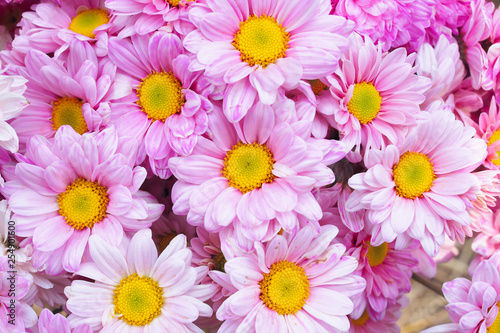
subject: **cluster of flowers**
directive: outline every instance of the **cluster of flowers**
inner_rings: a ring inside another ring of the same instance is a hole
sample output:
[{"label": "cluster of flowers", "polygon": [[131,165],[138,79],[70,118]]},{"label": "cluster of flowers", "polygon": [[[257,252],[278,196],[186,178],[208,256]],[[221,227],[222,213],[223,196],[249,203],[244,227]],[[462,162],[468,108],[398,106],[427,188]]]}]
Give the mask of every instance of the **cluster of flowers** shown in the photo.
[{"label": "cluster of flowers", "polygon": [[443,286],[452,323],[431,328],[426,332],[500,332],[500,210],[496,209],[500,186],[500,11],[484,0],[420,0],[414,1],[306,0],[7,0],[0,2],[0,191],[0,332],[80,333],[97,332],[400,332],[397,323],[413,273],[430,278],[436,274],[436,262],[448,260],[459,252],[454,245],[474,236],[473,250],[478,254],[471,265],[472,280],[457,279]]}]

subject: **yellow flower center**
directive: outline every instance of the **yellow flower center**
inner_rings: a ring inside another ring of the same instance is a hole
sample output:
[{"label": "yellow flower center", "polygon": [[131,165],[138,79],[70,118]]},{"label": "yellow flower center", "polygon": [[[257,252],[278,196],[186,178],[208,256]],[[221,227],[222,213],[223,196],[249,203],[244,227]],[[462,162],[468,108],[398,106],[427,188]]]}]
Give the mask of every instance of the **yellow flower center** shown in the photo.
[{"label": "yellow flower center", "polygon": [[[490,145],[495,142],[499,140],[500,138],[500,130],[495,130],[497,131],[494,131],[489,139],[487,144]],[[492,163],[496,165],[500,165],[500,157],[491,161]],[[500,151],[496,151],[497,153]]]},{"label": "yellow flower center", "polygon": [[240,23],[238,32],[236,33],[232,44],[241,54],[241,60],[248,63],[250,66],[259,65],[266,67],[269,63],[273,63],[277,59],[285,57],[285,53],[288,48],[289,37],[289,33],[285,32],[284,28],[277,22],[275,18],[266,15],[258,16],[252,15],[245,21]]},{"label": "yellow flower center", "polygon": [[94,224],[102,221],[106,215],[107,206],[109,202],[106,187],[101,186],[96,182],[88,181],[82,178],[79,178],[66,188],[66,191],[58,195],[59,214],[65,218],[67,224],[78,230],[81,230],[88,227],[92,228]]},{"label": "yellow flower center", "polygon": [[136,326],[144,326],[148,324],[160,315],[164,303],[163,290],[156,281],[146,276],[138,277],[140,276],[136,273],[123,278],[115,289],[113,297],[115,307],[114,314],[121,315],[121,319],[129,325]]},{"label": "yellow flower center", "polygon": [[69,29],[75,32],[86,36],[90,38],[95,38],[94,30],[98,27],[102,25],[107,24],[109,20],[108,12],[104,9],[98,8],[100,9],[92,9],[84,10],[78,13],[72,20],[70,24]]},{"label": "yellow flower center", "polygon": [[228,151],[224,160],[224,167],[222,171],[223,176],[227,178],[230,186],[234,187],[245,193],[261,187],[263,183],[271,183],[275,177],[272,172],[274,163],[273,155],[265,145],[261,145],[257,143],[247,144],[240,142],[234,146]]},{"label": "yellow flower center", "polygon": [[383,263],[385,259],[389,249],[388,244],[385,242],[378,246],[373,246],[368,243],[368,249],[366,257],[367,257],[369,265],[372,267],[375,267]]},{"label": "yellow flower center", "polygon": [[279,315],[294,314],[300,310],[304,306],[305,302],[309,296],[309,280],[305,273],[304,269],[294,263],[287,261],[282,261],[272,264],[269,273],[263,274],[264,278],[259,283],[261,290],[260,298],[269,309],[276,311]]},{"label": "yellow flower center", "polygon": [[317,95],[321,92],[329,89],[327,85],[322,82],[321,80],[317,79],[313,80],[308,80],[309,84],[310,83],[312,90],[315,95]]},{"label": "yellow flower center", "polygon": [[[171,6],[178,6],[181,1],[182,0],[167,0],[167,1],[170,5]],[[196,1],[194,0],[187,0],[187,2]]]},{"label": "yellow flower center", "polygon": [[354,325],[359,326],[361,326],[365,324],[370,317],[369,316],[367,311],[365,310],[360,318],[356,319],[351,319],[351,321]]},{"label": "yellow flower center", "polygon": [[137,90],[137,95],[139,99],[137,103],[150,119],[164,121],[171,115],[181,112],[181,109],[185,102],[184,96],[182,92],[182,86],[179,80],[174,76],[172,72],[153,72],[143,79]]},{"label": "yellow flower center", "polygon": [[380,110],[381,106],[381,97],[379,93],[375,88],[372,83],[363,82],[354,85],[353,94],[347,105],[348,111],[355,117],[358,119],[361,124],[366,124],[372,121],[377,115]]},{"label": "yellow flower center", "polygon": [[[497,315],[494,322],[488,327],[487,328],[487,333],[500,333],[500,315]],[[499,303],[498,302],[495,306],[499,307]]]},{"label": "yellow flower center", "polygon": [[410,199],[414,199],[421,196],[425,192],[429,191],[433,184],[433,181],[436,177],[434,173],[433,166],[428,156],[422,153],[410,152],[405,152],[400,158],[399,162],[393,167],[393,176],[396,186],[396,193],[400,196]]},{"label": "yellow flower center", "polygon": [[76,98],[64,97],[53,102],[52,119],[51,117],[52,124],[52,128],[57,131],[61,126],[66,125],[70,125],[77,133],[82,134],[88,131],[88,127],[83,115],[82,110],[83,102]]}]

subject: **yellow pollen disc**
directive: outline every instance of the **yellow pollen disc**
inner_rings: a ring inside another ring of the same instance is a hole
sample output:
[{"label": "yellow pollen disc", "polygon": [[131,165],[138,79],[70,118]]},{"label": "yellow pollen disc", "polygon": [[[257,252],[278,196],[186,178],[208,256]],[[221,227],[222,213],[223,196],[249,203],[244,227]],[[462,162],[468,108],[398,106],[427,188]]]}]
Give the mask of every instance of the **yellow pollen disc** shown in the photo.
[{"label": "yellow pollen disc", "polygon": [[124,321],[129,325],[136,326],[144,326],[148,324],[160,315],[164,301],[163,290],[158,283],[149,277],[145,276],[141,277],[136,273],[123,278],[115,289],[113,297],[115,308],[114,312]]},{"label": "yellow pollen disc", "polygon": [[[170,5],[171,6],[178,6],[181,1],[182,0],[167,0],[167,1]],[[187,2],[194,1],[196,0],[187,0]]]},{"label": "yellow pollen disc", "polygon": [[425,154],[413,152],[405,152],[400,158],[398,163],[393,168],[393,176],[396,186],[396,192],[400,197],[404,197],[410,199],[414,199],[422,196],[423,193],[429,191],[433,184],[433,181],[436,177],[433,168],[433,163],[431,163],[429,157]]},{"label": "yellow pollen disc", "polygon": [[[490,145],[495,142],[499,140],[500,138],[500,130],[495,130],[497,131],[494,131],[489,139],[487,144]],[[496,158],[498,159],[491,160],[492,163],[496,165],[500,165],[500,158]],[[495,151],[498,153],[499,153],[499,151]]]},{"label": "yellow pollen disc", "polygon": [[[487,328],[487,333],[500,333],[500,313],[499,313],[496,318],[494,322],[488,327]],[[499,307],[499,303],[497,303],[496,306]]]},{"label": "yellow pollen disc", "polygon": [[174,76],[172,72],[153,72],[143,79],[137,90],[137,95],[139,99],[137,103],[150,119],[164,121],[171,115],[181,112],[181,109],[185,102],[184,96],[182,92],[182,87],[180,81]]},{"label": "yellow pollen disc", "polygon": [[52,124],[52,128],[55,130],[64,125],[70,125],[77,133],[82,134],[88,131],[88,127],[83,115],[82,110],[83,102],[76,98],[64,97],[53,102],[52,119],[51,117]]},{"label": "yellow pollen disc", "polygon": [[271,183],[275,177],[272,172],[274,163],[273,155],[265,145],[261,145],[257,143],[247,144],[240,142],[234,146],[228,151],[224,160],[224,167],[222,171],[223,176],[227,178],[229,185],[240,190],[243,193],[245,193],[261,187],[263,183]]},{"label": "yellow pollen disc", "polygon": [[355,117],[358,119],[361,124],[366,124],[372,121],[377,115],[380,110],[381,106],[381,96],[372,83],[363,82],[355,84],[353,91],[353,95],[347,104],[348,111]]},{"label": "yellow pollen disc", "polygon": [[329,89],[327,85],[322,82],[321,80],[317,79],[315,80],[308,80],[309,84],[310,83],[312,90],[315,95],[317,95],[321,92]]},{"label": "yellow pollen disc", "polygon": [[368,243],[369,247],[368,248],[367,254],[366,256],[368,260],[368,262],[371,267],[375,267],[383,263],[387,254],[389,249],[388,244],[385,242],[378,246],[373,246]]},{"label": "yellow pollen disc", "polygon": [[88,181],[80,177],[67,187],[65,192],[58,194],[59,214],[65,218],[67,224],[78,230],[81,230],[88,227],[93,227],[95,223],[99,223],[104,219],[109,201],[107,193],[107,188],[102,186],[95,182]]},{"label": "yellow pollen disc", "polygon": [[367,311],[365,310],[360,318],[356,319],[351,319],[351,321],[354,325],[359,326],[361,326],[365,324],[370,317],[369,316]]},{"label": "yellow pollen disc", "polygon": [[259,65],[266,67],[269,63],[273,63],[277,59],[285,57],[285,53],[288,48],[289,37],[289,33],[285,32],[284,28],[277,22],[275,18],[266,15],[258,16],[252,15],[245,21],[240,23],[238,32],[236,33],[232,44],[241,54],[241,60],[248,63],[250,66]]},{"label": "yellow pollen disc", "polygon": [[294,263],[287,261],[282,261],[273,264],[270,268],[270,272],[264,275],[264,279],[259,282],[261,289],[260,298],[269,309],[276,311],[279,315],[294,314],[300,310],[304,305],[310,293],[309,288],[309,280],[305,273],[304,269]]},{"label": "yellow pollen disc", "polygon": [[94,30],[100,26],[109,23],[109,17],[107,11],[104,9],[90,9],[79,12],[72,20],[70,24],[69,29],[75,32],[86,36],[90,38],[95,38]]}]

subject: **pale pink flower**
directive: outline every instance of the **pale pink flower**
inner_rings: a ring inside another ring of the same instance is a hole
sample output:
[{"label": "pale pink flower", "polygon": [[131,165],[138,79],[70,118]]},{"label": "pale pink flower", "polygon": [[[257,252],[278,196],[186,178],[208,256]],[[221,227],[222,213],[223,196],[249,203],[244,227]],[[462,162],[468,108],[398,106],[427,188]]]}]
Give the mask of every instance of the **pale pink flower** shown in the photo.
[{"label": "pale pink flower", "polygon": [[97,131],[103,128],[108,124],[113,106],[113,101],[126,95],[132,90],[121,82],[122,76],[116,74],[116,67],[106,58],[98,59],[92,47],[81,41],[75,40],[70,46],[67,60],[63,62],[59,59],[54,59],[39,51],[35,50],[29,51],[25,58],[26,66],[14,68],[14,73],[19,74],[27,80],[27,89],[24,95],[30,103],[22,113],[13,120],[11,124],[18,134],[22,150],[29,138],[35,135],[42,135],[47,138],[52,138],[58,128],[64,125],[69,125],[80,134],[87,132]]},{"label": "pale pink flower", "polygon": [[[322,332],[346,332],[350,326],[348,316],[354,309],[353,299],[361,293],[366,285],[364,279],[352,274],[357,265],[357,260],[345,254],[345,246],[331,243],[338,230],[335,226],[323,226],[319,234],[310,227],[304,227],[294,236],[286,236],[276,235],[268,244],[256,243],[256,251],[245,256],[238,257],[227,261],[225,269],[233,285],[238,291],[225,300],[217,312],[217,318],[224,321],[221,327],[222,332],[239,330],[249,332],[305,331]],[[280,293],[286,288],[288,293]]]},{"label": "pale pink flower", "polygon": [[92,329],[90,327],[87,323],[83,323],[72,329],[69,328],[69,324],[67,318],[59,314],[53,314],[50,310],[45,308],[41,312],[39,318],[37,327],[38,329],[38,333],[76,333],[92,333]]},{"label": "pale pink flower", "polygon": [[397,322],[401,315],[401,309],[405,307],[408,303],[408,299],[402,292],[398,297],[398,298],[388,303],[386,313],[383,319],[377,320],[370,316],[368,312],[364,312],[362,316],[354,320],[350,315],[349,317],[351,324],[349,331],[349,333],[400,333],[400,328]]},{"label": "pale pink flower", "polygon": [[96,235],[90,236],[90,254],[94,262],[83,264],[77,274],[96,281],[94,282],[75,280],[65,291],[68,298],[67,307],[72,313],[68,318],[71,329],[83,323],[88,323],[94,331],[107,332],[204,332],[192,323],[200,316],[209,317],[213,310],[204,302],[214,294],[214,286],[200,283],[207,274],[208,267],[191,268],[191,252],[186,246],[186,237],[178,234],[159,256],[148,228],[135,233],[125,253]]},{"label": "pale pink flower", "polygon": [[[132,36],[130,40],[113,38],[109,40],[110,50],[109,56],[119,69],[128,74],[134,90],[119,103],[119,108],[111,114],[112,120],[118,132],[127,135],[134,135],[140,143],[142,153],[139,157],[139,164],[147,156],[153,173],[165,179],[172,174],[167,167],[169,159],[174,156],[191,154],[199,136],[205,133],[208,125],[206,113],[212,110],[212,104],[206,97],[196,91],[194,83],[200,72],[192,72],[188,69],[191,60],[184,52],[180,38],[172,33],[157,32],[152,35]],[[156,93],[162,91],[161,95]]]},{"label": "pale pink flower", "polygon": [[472,275],[472,281],[461,277],[443,284],[443,294],[449,303],[446,307],[452,323],[438,326],[425,330],[421,333],[461,333],[494,332],[500,329],[499,305],[500,297],[500,253],[497,253],[488,260],[482,261]]},{"label": "pale pink flower", "polygon": [[206,79],[224,91],[223,97],[224,111],[229,121],[236,122],[242,119],[256,100],[269,106],[274,103],[279,92],[293,88],[298,84],[300,79],[315,79],[331,73],[338,67],[338,61],[342,53],[347,50],[349,44],[346,38],[354,28],[352,22],[335,15],[329,15],[331,8],[329,0],[313,0],[307,1],[293,0],[259,1],[247,0],[235,2],[224,0],[208,1],[206,6],[197,6],[190,10],[190,18],[197,29],[188,34],[184,40],[184,46],[197,56],[198,63],[196,67],[205,69]]},{"label": "pale pink flower", "polygon": [[343,145],[335,140],[318,140],[310,137],[310,124],[306,122],[299,122],[292,124],[276,122],[273,109],[258,102],[239,123],[233,124],[229,123],[220,110],[216,109],[209,115],[209,130],[212,136],[212,141],[200,136],[192,155],[185,157],[175,157],[170,159],[169,166],[177,180],[172,190],[173,210],[176,214],[187,215],[187,221],[195,226],[202,225],[210,232],[234,230],[252,244],[277,233],[280,227],[289,232],[296,230],[299,225],[298,217],[302,216],[307,220],[316,221],[322,217],[321,209],[311,192],[315,188],[330,184],[334,179],[333,172],[326,166],[340,160],[345,154]]},{"label": "pale pink flower", "polygon": [[149,227],[161,214],[164,208],[150,194],[138,190],[146,176],[146,171],[141,167],[134,167],[137,150],[137,142],[131,137],[119,137],[112,127],[98,133],[77,134],[70,126],[65,125],[58,130],[52,144],[41,136],[34,136],[28,142],[26,154],[16,166],[16,179],[5,183],[2,193],[7,197],[16,222],[16,234],[22,237],[33,237],[34,253],[39,268],[42,263],[47,263],[46,273],[54,275],[64,270],[71,272],[77,270],[80,265],[90,234],[98,234],[111,244],[119,246],[125,231],[134,231]]},{"label": "pale pink flower", "polygon": [[405,142],[399,147],[391,145],[381,151],[371,150],[365,156],[364,162],[369,171],[354,175],[349,181],[349,185],[355,190],[346,202],[347,210],[352,211],[367,209],[367,215],[373,226],[372,244],[375,246],[396,240],[396,249],[405,248],[413,238],[418,240],[429,255],[434,256],[444,242],[445,233],[453,240],[463,241],[464,236],[473,234],[470,229],[471,219],[467,210],[476,198],[475,194],[480,188],[480,183],[477,177],[471,172],[482,163],[486,155],[486,144],[481,140],[473,137],[476,131],[471,127],[465,127],[463,123],[455,119],[453,114],[445,110],[436,110],[412,130]]},{"label": "pale pink flower", "polygon": [[477,130],[477,137],[481,138],[487,145],[487,150],[488,154],[483,163],[486,168],[494,170],[500,170],[500,156],[498,153],[500,150],[500,114],[498,105],[495,98],[492,97],[487,111],[485,110],[479,113],[479,120],[476,122],[472,121],[468,122]]},{"label": "pale pink flower", "polygon": [[[351,38],[351,47],[342,60],[339,68],[333,75],[327,76],[330,86],[330,91],[334,99],[333,104],[323,109],[330,111],[323,116],[340,132],[341,141],[345,143],[348,152],[355,146],[355,151],[348,153],[348,158],[354,162],[359,162],[365,150],[372,148],[379,149],[389,144],[399,144],[404,140],[409,128],[416,124],[416,117],[420,110],[419,106],[425,99],[423,94],[431,84],[428,78],[415,75],[413,64],[416,55],[407,56],[405,48],[400,48],[388,53],[382,53],[380,49],[374,46],[370,38],[365,37],[365,42],[358,34],[353,34]],[[322,113],[321,108],[317,110]]]},{"label": "pale pink flower", "polygon": [[147,0],[105,0],[106,7],[113,10],[113,15],[126,18],[127,22],[123,29],[118,36],[121,38],[130,36],[134,34],[144,35],[155,31],[168,24],[178,33],[185,35],[194,29],[194,27],[189,18],[189,10],[194,3],[199,2],[206,2],[202,0],[168,0],[163,1]]},{"label": "pale pink flower", "polygon": [[412,49],[416,50],[424,40],[425,33],[425,29],[430,26],[435,0],[411,1],[384,0],[378,1],[346,0],[340,0],[337,4],[334,13],[352,20],[356,23],[355,31],[372,39],[373,41],[382,45],[384,51],[409,44]]}]

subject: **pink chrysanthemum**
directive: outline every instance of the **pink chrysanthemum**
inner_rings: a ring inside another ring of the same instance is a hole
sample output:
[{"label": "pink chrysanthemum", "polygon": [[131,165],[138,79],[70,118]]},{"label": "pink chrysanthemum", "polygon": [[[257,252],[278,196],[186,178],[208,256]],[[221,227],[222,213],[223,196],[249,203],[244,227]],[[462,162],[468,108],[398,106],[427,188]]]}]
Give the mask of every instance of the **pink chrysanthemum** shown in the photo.
[{"label": "pink chrysanthemum", "polygon": [[39,51],[29,51],[25,59],[26,67],[17,67],[15,72],[23,76],[27,81],[27,89],[24,95],[30,103],[17,118],[12,121],[12,126],[17,132],[23,151],[25,145],[29,138],[35,135],[42,135],[47,138],[52,138],[58,128],[64,125],[69,125],[79,134],[96,131],[102,128],[109,122],[113,101],[126,95],[131,91],[121,84],[120,76],[115,74],[117,68],[106,58],[98,59],[93,49],[86,43],[79,41],[74,41],[70,47],[68,57],[65,62],[51,58]]},{"label": "pink chrysanthemum", "polygon": [[256,243],[256,251],[243,257],[238,257],[227,261],[225,269],[233,285],[238,291],[225,300],[217,312],[217,318],[224,321],[221,327],[221,331],[241,331],[274,332],[283,331],[344,332],[349,329],[348,315],[352,312],[354,307],[352,299],[361,293],[365,286],[365,281],[361,277],[351,274],[357,266],[357,260],[344,254],[346,248],[340,244],[330,244],[339,229],[333,226],[323,226],[319,234],[310,227],[303,227],[294,237],[277,235],[267,244]]},{"label": "pink chrysanthemum", "polygon": [[476,128],[477,136],[487,143],[487,150],[488,154],[483,163],[486,168],[494,170],[500,170],[500,114],[496,99],[492,96],[488,111],[482,112],[479,115],[479,120],[477,123],[473,122],[470,123]]},{"label": "pink chrysanthemum", "polygon": [[370,316],[367,312],[364,312],[362,316],[357,319],[350,318],[351,325],[348,333],[400,333],[400,328],[397,322],[401,315],[401,309],[405,307],[408,303],[408,298],[404,294],[400,294],[396,300],[389,302],[384,318],[380,320],[376,320]]},{"label": "pink chrysanthemum", "polygon": [[13,153],[18,151],[19,145],[19,140],[16,132],[7,121],[18,116],[24,108],[28,106],[29,103],[23,95],[26,89],[26,79],[19,76],[9,75],[5,75],[5,69],[0,71],[0,131],[2,134],[0,137],[0,147],[8,150]]},{"label": "pink chrysanthemum", "polygon": [[146,177],[146,171],[141,167],[134,167],[137,150],[137,142],[131,137],[119,137],[113,129],[109,128],[97,134],[87,133],[80,136],[70,126],[63,126],[58,131],[52,144],[41,136],[32,137],[28,143],[25,155],[16,166],[16,179],[5,183],[3,193],[7,197],[16,222],[16,233],[22,237],[32,237],[37,262],[47,264],[47,273],[55,275],[64,270],[72,272],[78,269],[90,235],[95,233],[115,245],[119,245],[125,231],[134,231],[149,227],[161,215],[163,208],[151,195],[138,189]]},{"label": "pink chrysanthemum", "polygon": [[90,327],[87,323],[83,323],[72,329],[70,329],[67,318],[59,314],[54,314],[48,309],[46,308],[41,311],[39,318],[37,327],[39,333],[50,333],[54,332],[61,333],[92,333],[92,329]]},{"label": "pink chrysanthemum", "polygon": [[473,137],[476,131],[471,127],[465,127],[462,122],[455,120],[453,114],[445,110],[436,110],[412,130],[405,142],[399,147],[391,145],[382,151],[370,150],[364,161],[368,171],[354,175],[349,181],[349,185],[355,190],[346,202],[347,210],[354,211],[364,208],[368,210],[367,215],[374,226],[372,244],[376,246],[396,240],[396,250],[406,247],[413,238],[419,240],[427,253],[432,256],[436,254],[443,243],[445,234],[453,240],[463,240],[464,233],[471,234],[470,228],[471,220],[467,210],[471,205],[480,186],[479,180],[471,171],[481,164],[486,156],[486,144],[481,140]]},{"label": "pink chrysanthemum", "polygon": [[190,62],[189,56],[185,55],[180,38],[171,33],[158,32],[152,35],[139,36],[135,35],[130,40],[113,38],[109,40],[110,50],[109,56],[119,69],[127,73],[130,77],[134,91],[120,103],[120,108],[111,115],[118,132],[128,135],[132,134],[140,141],[141,149],[149,158],[149,163],[153,172],[162,178],[167,178],[172,174],[167,167],[168,161],[173,156],[190,154],[198,139],[207,129],[207,112],[211,111],[212,105],[206,97],[196,92],[193,84],[200,72],[192,72],[188,70]]},{"label": "pink chrysanthemum", "polygon": [[443,284],[443,294],[449,303],[446,307],[452,323],[438,326],[425,330],[421,333],[455,333],[498,332],[500,329],[500,318],[499,314],[500,300],[500,253],[497,253],[488,260],[482,262],[475,271],[472,276],[472,281],[464,278],[457,278]]},{"label": "pink chrysanthemum", "polygon": [[[341,140],[345,143],[348,151],[355,146],[355,151],[347,155],[352,161],[357,162],[361,160],[360,152],[370,148],[380,149],[389,144],[400,144],[404,139],[409,127],[416,124],[416,114],[420,111],[419,104],[426,100],[423,94],[430,85],[430,79],[415,75],[415,68],[413,67],[414,55],[407,56],[405,49],[401,48],[388,53],[383,53],[373,45],[372,41],[367,36],[364,41],[359,35],[353,34],[351,38],[351,48],[342,60],[340,67],[333,75],[326,77],[330,83],[330,91],[334,99],[334,104],[329,108],[324,107],[332,113],[326,117],[340,133]],[[317,108],[320,113],[322,108]]]},{"label": "pink chrysanthemum", "polygon": [[453,42],[456,35],[458,35],[458,28],[462,27],[468,18],[471,12],[470,3],[475,0],[437,0],[434,7],[430,25],[426,30],[426,41],[433,45],[435,45],[442,36],[446,38],[451,42]]},{"label": "pink chrysanthemum", "polygon": [[[169,166],[177,180],[172,191],[174,213],[186,215],[188,222],[194,225],[202,225],[210,232],[217,232],[225,228],[238,228],[237,233],[253,242],[262,240],[266,235],[271,224],[270,220],[276,219],[284,230],[291,232],[297,228],[298,224],[297,216],[302,215],[308,220],[316,221],[321,218],[321,210],[310,190],[332,183],[334,179],[333,172],[326,166],[340,160],[345,154],[342,144],[335,140],[321,140],[310,138],[309,123],[276,123],[272,107],[257,103],[242,121],[236,124],[229,123],[220,110],[216,109],[209,115],[209,130],[213,137],[213,141],[200,137],[192,155],[185,157],[175,157],[170,159]],[[278,232],[280,228],[274,229],[272,236]]]},{"label": "pink chrysanthemum", "polygon": [[417,67],[417,74],[431,79],[432,85],[428,90],[424,92],[426,99],[421,107],[424,108],[432,102],[438,100],[445,101],[450,93],[454,92],[461,84],[466,74],[465,68],[460,58],[459,47],[456,42],[450,42],[445,36],[441,36],[437,41],[437,43],[433,46],[427,43],[423,44],[418,51],[415,63]]},{"label": "pink chrysanthemum", "polygon": [[99,56],[104,56],[107,52],[107,48],[108,32],[113,32],[109,29],[115,29],[119,26],[110,22],[111,16],[104,4],[105,0],[63,0],[59,6],[52,1],[44,0],[42,3],[34,5],[31,11],[24,13],[23,18],[20,23],[21,33],[17,39],[19,39],[20,52],[27,53],[29,49],[35,49],[47,54],[52,53],[57,57],[63,53],[74,39],[86,42],[94,48]]},{"label": "pink chrysanthemum", "polygon": [[353,24],[342,17],[329,14],[331,7],[329,0],[318,0],[302,1],[298,0],[254,1],[247,0],[236,2],[226,0],[208,1],[206,6],[197,6],[190,11],[190,17],[197,29],[188,34],[184,40],[184,46],[191,52],[197,55],[198,67],[204,68],[206,79],[221,89],[225,88],[223,101],[225,114],[232,123],[241,120],[256,100],[267,105],[273,104],[279,92],[296,86],[300,79],[314,79],[332,73],[338,66],[338,60],[349,44],[346,38],[352,31]]},{"label": "pink chrysanthemum", "polygon": [[196,0],[166,0],[162,1],[150,0],[106,0],[106,7],[113,10],[113,15],[119,16],[127,19],[127,23],[118,36],[120,38],[131,36],[136,33],[142,35],[153,32],[168,24],[178,33],[185,35],[194,29],[194,25],[190,22],[189,15],[189,10]]},{"label": "pink chrysanthemum", "polygon": [[82,265],[77,274],[90,278],[96,282],[74,281],[65,291],[68,298],[67,307],[72,313],[68,318],[71,328],[83,323],[88,323],[94,331],[107,332],[204,332],[192,323],[200,316],[209,317],[212,313],[212,308],[203,302],[213,295],[214,289],[213,285],[199,284],[209,271],[207,267],[191,268],[191,251],[186,248],[186,239],[184,235],[176,236],[159,257],[149,229],[144,229],[134,235],[125,254],[99,237],[94,235],[89,239],[90,253],[93,261]]},{"label": "pink chrysanthemum", "polygon": [[372,1],[350,0],[340,0],[337,4],[334,13],[352,20],[356,23],[355,31],[381,44],[384,51],[409,44],[413,50],[419,49],[420,44],[424,41],[425,29],[430,26],[435,0],[413,1],[400,1],[392,0]]}]

